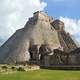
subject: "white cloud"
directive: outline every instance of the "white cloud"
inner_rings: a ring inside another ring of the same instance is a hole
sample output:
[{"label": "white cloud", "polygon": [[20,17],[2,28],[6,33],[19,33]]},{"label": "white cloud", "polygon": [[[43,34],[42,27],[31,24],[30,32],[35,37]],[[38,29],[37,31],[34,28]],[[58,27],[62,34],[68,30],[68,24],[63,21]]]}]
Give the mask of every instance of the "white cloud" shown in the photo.
[{"label": "white cloud", "polygon": [[25,23],[26,23],[28,18],[31,16],[32,16],[33,12],[40,10],[44,10],[44,8],[48,5],[44,2],[39,1],[41,0],[0,0],[0,38],[6,38],[6,39],[10,36],[18,29],[24,27]]},{"label": "white cloud", "polygon": [[80,20],[71,19],[66,17],[60,17],[60,20],[64,22],[65,26],[65,29],[73,35],[79,33],[80,33]]},{"label": "white cloud", "polygon": [[75,36],[75,38],[80,44],[80,18],[79,20],[73,19],[66,17],[60,17],[59,19],[64,22],[65,26],[65,30],[70,33],[74,38]]}]

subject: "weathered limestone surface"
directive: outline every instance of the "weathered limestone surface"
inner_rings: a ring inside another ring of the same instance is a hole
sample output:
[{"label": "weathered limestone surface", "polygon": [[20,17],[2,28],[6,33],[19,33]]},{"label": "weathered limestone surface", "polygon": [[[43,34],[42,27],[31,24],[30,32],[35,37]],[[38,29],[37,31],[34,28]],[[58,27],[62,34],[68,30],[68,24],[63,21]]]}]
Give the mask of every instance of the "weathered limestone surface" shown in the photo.
[{"label": "weathered limestone surface", "polygon": [[63,47],[63,51],[68,52],[75,50],[77,47],[75,43],[68,32],[67,34],[66,31],[64,29],[64,23],[63,22],[59,20],[56,20],[51,23],[55,29],[57,31],[59,40],[62,47]]},{"label": "weathered limestone surface", "polygon": [[0,49],[0,62],[3,63],[15,63],[19,61],[19,62],[22,61],[29,61],[30,56],[28,50],[30,45],[36,45],[41,46],[43,44],[49,44],[49,46],[53,49],[60,47],[60,43],[58,39],[58,35],[56,31],[52,26],[49,21],[50,21],[50,17],[48,17],[45,13],[41,13],[37,12],[38,13],[35,13],[33,17],[29,19],[29,20],[23,29],[18,30],[13,34],[11,38],[2,45]]},{"label": "weathered limestone surface", "polygon": [[[42,57],[43,59],[41,60],[45,60],[46,58],[46,61],[41,61],[44,62],[45,62],[46,65],[50,65],[49,64],[49,60],[50,59],[51,59],[50,61],[51,61],[50,63],[55,62],[55,56],[54,54],[53,56],[54,52],[51,57],[50,53],[52,53],[54,49],[58,49],[62,51],[68,52],[69,50],[69,52],[77,48],[76,44],[74,42],[71,38],[64,30],[64,23],[59,20],[54,20],[45,13],[43,12],[37,12],[35,13],[34,13],[33,17],[29,19],[25,26],[21,29],[16,31],[0,48],[0,63],[7,63],[11,64],[10,63],[14,64],[20,62],[25,62],[30,60],[31,59],[37,60],[41,58]],[[48,45],[48,47],[44,46],[44,51],[43,48],[40,52],[40,49],[42,45]],[[50,58],[49,59],[48,57],[49,54],[50,56]],[[46,55],[47,57],[45,57]],[[50,51],[52,52],[49,52]],[[48,61],[48,64],[47,63]]]}]

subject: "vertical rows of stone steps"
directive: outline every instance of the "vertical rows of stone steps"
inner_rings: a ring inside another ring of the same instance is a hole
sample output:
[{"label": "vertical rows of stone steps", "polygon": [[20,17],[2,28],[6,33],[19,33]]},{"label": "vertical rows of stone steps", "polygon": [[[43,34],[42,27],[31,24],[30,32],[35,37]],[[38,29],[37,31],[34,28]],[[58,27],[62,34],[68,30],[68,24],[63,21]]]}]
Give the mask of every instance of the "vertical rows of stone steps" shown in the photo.
[{"label": "vertical rows of stone steps", "polygon": [[69,51],[71,51],[77,48],[76,44],[74,42],[70,36],[70,35],[63,31],[59,32],[59,35],[61,35],[63,40],[65,43]]}]

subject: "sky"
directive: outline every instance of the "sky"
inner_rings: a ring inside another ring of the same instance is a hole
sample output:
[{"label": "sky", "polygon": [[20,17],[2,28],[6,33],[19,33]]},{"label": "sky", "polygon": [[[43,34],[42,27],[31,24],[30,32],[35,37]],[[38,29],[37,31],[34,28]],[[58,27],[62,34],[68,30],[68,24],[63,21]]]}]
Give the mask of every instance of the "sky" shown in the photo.
[{"label": "sky", "polygon": [[80,0],[0,0],[0,45],[2,45],[16,30],[21,28],[24,27],[24,26],[27,21],[29,17],[33,16],[33,13],[37,11],[42,11],[47,12],[49,16],[51,16],[56,19],[59,19],[65,23],[65,30],[71,34],[75,40],[76,42],[80,43],[80,8],[79,10],[80,6]]}]

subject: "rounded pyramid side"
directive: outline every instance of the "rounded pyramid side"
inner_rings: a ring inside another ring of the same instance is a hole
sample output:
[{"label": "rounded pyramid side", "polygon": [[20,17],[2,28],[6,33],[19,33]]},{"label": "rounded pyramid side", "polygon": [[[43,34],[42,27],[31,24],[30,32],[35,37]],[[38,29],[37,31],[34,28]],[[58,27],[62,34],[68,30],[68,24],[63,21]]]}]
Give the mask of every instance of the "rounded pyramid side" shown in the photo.
[{"label": "rounded pyramid side", "polygon": [[32,45],[38,45],[39,47],[43,44],[47,44],[52,48],[50,49],[55,49],[61,47],[58,37],[58,33],[56,31],[52,26],[50,23],[50,18],[42,13],[39,14],[39,12],[36,16],[36,14],[31,18],[29,20],[23,29],[17,30],[9,40],[4,43],[0,49],[0,63],[10,63],[8,64],[13,63],[21,62],[28,61],[29,61],[30,57],[30,55],[28,51],[29,51],[29,47],[31,43],[32,40]]},{"label": "rounded pyramid side", "polygon": [[[28,52],[26,50],[27,49],[27,46],[28,44],[27,43],[28,43],[28,37],[25,37],[24,29],[17,30],[1,47],[0,49],[0,63],[16,63],[17,61],[27,61],[29,57]],[[25,41],[25,40],[27,40]],[[26,44],[27,44],[27,45]],[[26,46],[25,45],[26,45]],[[25,51],[26,51],[26,52]]]}]

